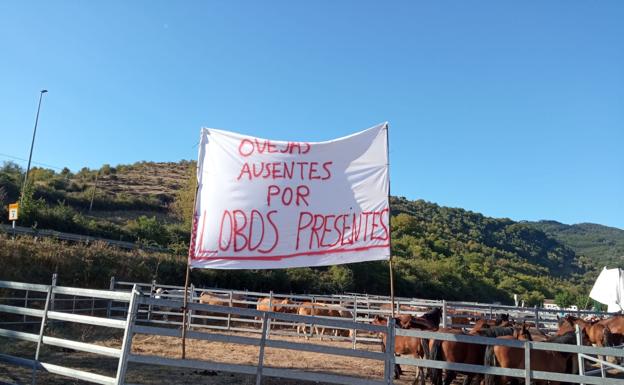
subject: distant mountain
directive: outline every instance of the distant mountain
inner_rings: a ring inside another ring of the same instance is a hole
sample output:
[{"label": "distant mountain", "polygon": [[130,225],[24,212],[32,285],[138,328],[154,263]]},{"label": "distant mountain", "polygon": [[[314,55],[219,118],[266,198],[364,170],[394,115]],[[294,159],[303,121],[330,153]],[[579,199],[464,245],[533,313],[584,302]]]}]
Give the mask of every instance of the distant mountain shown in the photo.
[{"label": "distant mountain", "polygon": [[586,257],[590,259],[592,264],[598,268],[603,266],[624,268],[624,230],[617,228],[590,223],[583,223],[571,225],[560,223],[556,221],[543,220],[538,222],[524,222],[529,225],[546,233],[564,244],[574,250],[577,255]]}]

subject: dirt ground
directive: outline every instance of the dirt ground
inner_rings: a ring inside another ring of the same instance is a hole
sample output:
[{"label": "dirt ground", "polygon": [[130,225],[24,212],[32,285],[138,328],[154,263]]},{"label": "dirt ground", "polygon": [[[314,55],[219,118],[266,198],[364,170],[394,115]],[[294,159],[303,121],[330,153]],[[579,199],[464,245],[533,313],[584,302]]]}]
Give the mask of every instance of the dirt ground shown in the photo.
[{"label": "dirt ground", "polygon": [[[368,379],[382,379],[384,368],[383,362],[357,358],[270,348],[266,348],[264,364],[268,367],[285,368],[334,374],[339,374]],[[255,384],[255,376],[223,372],[147,365],[130,363],[126,378],[127,384],[160,385],[178,384],[182,385]],[[187,358],[197,360],[234,364],[257,365],[259,349],[258,347],[227,343],[192,340],[188,339],[187,344]],[[85,353],[43,345],[41,355],[41,361],[113,377],[117,367],[117,360]],[[181,339],[171,337],[136,335],[133,339],[132,353],[140,355],[149,355],[180,359],[181,349]],[[121,333],[112,333],[104,334],[89,327],[66,329],[61,328],[45,333],[48,335],[117,348],[121,346]],[[31,384],[31,370],[0,363],[0,385],[11,384]],[[34,357],[35,344],[0,338],[0,353],[9,354],[30,359]],[[74,380],[56,375],[39,372],[37,376],[37,384],[62,385],[85,385],[89,382]],[[395,380],[394,384],[403,385],[412,384],[416,374],[415,367],[403,366],[403,374],[400,380]],[[289,385],[314,383],[305,381],[265,377],[261,383],[267,385],[282,384]],[[309,343],[351,348],[352,342],[345,342],[310,339]],[[380,344],[357,343],[358,350],[380,351]],[[271,335],[271,338],[295,342],[305,342],[303,338]],[[259,338],[259,334],[247,333],[234,333],[239,336]],[[463,378],[460,374],[453,384],[460,384]]]},{"label": "dirt ground", "polygon": [[[265,348],[265,366],[345,375],[370,379],[383,379],[383,362],[371,360],[282,349]],[[130,384],[161,385],[175,384],[186,385],[255,384],[255,376],[202,370],[153,366],[130,363],[125,381]],[[187,340],[187,358],[226,363],[257,365],[259,347],[226,343],[191,340]],[[117,360],[80,352],[69,351],[44,345],[41,356],[42,361],[105,375],[112,376],[116,370]],[[136,335],[133,340],[133,353],[143,355],[153,355],[179,359],[181,351],[181,340],[177,338],[157,336]],[[0,383],[30,384],[31,370],[7,365],[0,363]],[[32,359],[34,349],[34,343],[11,341],[0,338],[0,352]],[[72,380],[59,376],[46,373],[39,373],[37,383],[55,385],[82,385],[88,382]],[[312,384],[312,382],[265,377],[262,383],[266,385],[275,384]],[[404,373],[401,379],[395,381],[396,385],[411,384],[416,373],[413,367],[403,367]],[[95,343],[106,346],[119,347],[121,336],[101,338]],[[348,348],[352,347],[351,342],[325,341],[311,339],[312,343]],[[380,351],[379,344],[358,344],[357,348],[363,350]],[[270,337],[296,342],[304,342],[303,338],[276,336]],[[240,335],[258,338],[258,334],[236,333]],[[82,332],[77,334],[86,335]]]}]

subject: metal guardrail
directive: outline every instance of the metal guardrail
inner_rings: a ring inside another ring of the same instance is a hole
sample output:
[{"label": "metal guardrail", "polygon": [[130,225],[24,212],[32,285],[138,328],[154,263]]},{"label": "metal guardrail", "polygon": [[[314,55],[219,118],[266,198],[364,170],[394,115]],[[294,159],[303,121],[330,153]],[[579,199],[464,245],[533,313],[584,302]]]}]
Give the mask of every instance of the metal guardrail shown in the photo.
[{"label": "metal guardrail", "polygon": [[14,229],[12,226],[4,224],[0,224],[0,231],[14,235],[26,235],[38,237],[47,237],[74,242],[85,242],[87,243],[97,241],[104,242],[110,245],[125,249],[141,249],[151,251],[170,253],[170,249],[153,246],[144,245],[137,243],[125,241],[119,241],[100,237],[69,233],[43,229],[35,229],[27,227],[16,226]]}]

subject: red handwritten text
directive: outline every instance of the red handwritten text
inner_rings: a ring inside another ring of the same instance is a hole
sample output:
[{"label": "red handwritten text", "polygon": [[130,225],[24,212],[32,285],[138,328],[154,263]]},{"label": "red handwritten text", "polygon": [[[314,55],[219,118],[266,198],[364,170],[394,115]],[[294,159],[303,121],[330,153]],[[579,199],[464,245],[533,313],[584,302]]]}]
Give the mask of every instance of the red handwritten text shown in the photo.
[{"label": "red handwritten text", "polygon": [[288,142],[278,145],[270,140],[252,139],[245,138],[240,141],[238,150],[240,155],[244,157],[250,156],[254,153],[262,154],[267,153],[298,154],[307,154],[310,150],[310,144],[305,142]]}]

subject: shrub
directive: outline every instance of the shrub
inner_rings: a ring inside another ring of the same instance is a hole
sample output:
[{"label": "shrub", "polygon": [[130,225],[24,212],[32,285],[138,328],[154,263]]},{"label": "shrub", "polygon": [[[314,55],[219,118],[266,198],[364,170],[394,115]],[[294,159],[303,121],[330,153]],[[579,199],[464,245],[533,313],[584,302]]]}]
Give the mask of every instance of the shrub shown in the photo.
[{"label": "shrub", "polygon": [[139,241],[150,244],[154,243],[161,246],[166,246],[169,242],[170,238],[169,233],[165,225],[158,221],[155,216],[150,218],[145,216],[140,216],[135,220],[129,221],[126,226],[126,230]]}]

